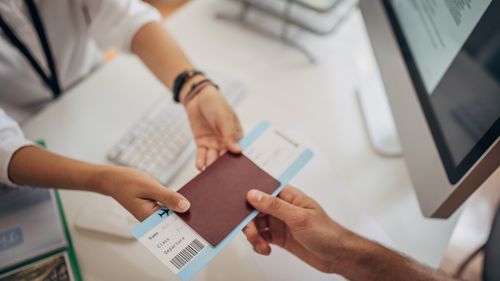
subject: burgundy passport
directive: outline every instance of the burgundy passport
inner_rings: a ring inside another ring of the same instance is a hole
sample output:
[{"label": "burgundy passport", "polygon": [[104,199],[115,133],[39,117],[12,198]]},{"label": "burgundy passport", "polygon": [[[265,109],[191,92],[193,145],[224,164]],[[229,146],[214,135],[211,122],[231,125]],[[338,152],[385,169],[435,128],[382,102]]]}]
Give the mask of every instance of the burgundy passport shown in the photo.
[{"label": "burgundy passport", "polygon": [[280,182],[275,179],[261,169],[245,156],[241,154],[226,153],[185,185],[178,192],[183,195],[190,201],[191,205],[190,210],[185,213],[177,213],[177,215],[189,225],[208,242],[215,247],[249,215],[255,209],[247,203],[246,196],[248,191],[252,189],[258,189],[269,194],[273,192],[280,186]]}]

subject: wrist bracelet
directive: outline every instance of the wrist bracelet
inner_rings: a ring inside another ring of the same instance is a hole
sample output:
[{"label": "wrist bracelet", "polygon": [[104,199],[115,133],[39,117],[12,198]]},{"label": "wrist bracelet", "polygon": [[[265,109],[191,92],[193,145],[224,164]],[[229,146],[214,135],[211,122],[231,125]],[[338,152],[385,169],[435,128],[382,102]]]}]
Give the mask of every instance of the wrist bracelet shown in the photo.
[{"label": "wrist bracelet", "polygon": [[183,87],[188,80],[198,75],[204,75],[204,73],[198,70],[194,69],[190,70],[188,70],[184,71],[178,75],[177,76],[174,81],[173,92],[173,98],[175,102],[179,103],[180,101],[180,93]]},{"label": "wrist bracelet", "polygon": [[219,88],[220,87],[209,79],[205,79],[201,81],[192,85],[190,90],[186,95],[183,101],[183,105],[186,106],[189,102],[191,100],[197,95],[205,88],[208,86],[212,86],[216,88],[218,90]]}]

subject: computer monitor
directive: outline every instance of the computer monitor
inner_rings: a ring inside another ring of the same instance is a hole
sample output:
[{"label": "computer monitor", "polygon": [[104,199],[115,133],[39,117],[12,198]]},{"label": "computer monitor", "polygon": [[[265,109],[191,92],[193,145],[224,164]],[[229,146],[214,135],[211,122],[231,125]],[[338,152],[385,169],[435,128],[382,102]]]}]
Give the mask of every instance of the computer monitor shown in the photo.
[{"label": "computer monitor", "polygon": [[361,0],[360,6],[373,50],[393,115],[401,146],[422,212],[428,217],[447,218],[500,166],[500,1],[484,0],[446,0],[441,1],[421,0]]}]

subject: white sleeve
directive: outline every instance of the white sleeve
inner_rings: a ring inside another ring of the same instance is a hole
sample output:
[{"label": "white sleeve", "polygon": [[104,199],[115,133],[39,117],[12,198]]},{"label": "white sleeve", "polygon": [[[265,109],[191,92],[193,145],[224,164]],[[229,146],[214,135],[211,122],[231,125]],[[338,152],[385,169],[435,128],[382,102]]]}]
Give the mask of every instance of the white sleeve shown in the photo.
[{"label": "white sleeve", "polygon": [[10,180],[8,174],[8,169],[10,161],[14,153],[19,149],[25,146],[34,145],[34,143],[25,139],[23,134],[18,124],[5,113],[4,110],[0,109],[0,182],[5,183],[10,185],[14,185]]},{"label": "white sleeve", "polygon": [[90,35],[101,49],[106,49],[111,47],[115,47],[124,52],[130,52],[132,40],[137,31],[145,24],[154,21],[159,21],[162,17],[155,8],[144,2],[139,0],[83,0],[84,4],[86,5],[90,22],[89,31]]}]

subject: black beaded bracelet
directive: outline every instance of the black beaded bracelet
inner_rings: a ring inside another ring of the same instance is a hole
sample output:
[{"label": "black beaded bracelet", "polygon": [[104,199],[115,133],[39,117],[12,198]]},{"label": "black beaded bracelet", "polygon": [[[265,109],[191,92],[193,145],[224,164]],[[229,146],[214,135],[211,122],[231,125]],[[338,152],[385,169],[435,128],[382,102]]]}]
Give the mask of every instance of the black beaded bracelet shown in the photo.
[{"label": "black beaded bracelet", "polygon": [[180,93],[185,83],[191,78],[198,75],[204,75],[204,73],[195,69],[191,70],[188,70],[184,71],[178,75],[174,81],[173,92],[173,98],[175,102],[179,103],[180,101]]},{"label": "black beaded bracelet", "polygon": [[191,85],[191,87],[190,91],[186,94],[182,103],[186,106],[189,102],[192,99],[201,92],[204,88],[208,86],[212,86],[219,90],[219,86],[213,82],[209,79],[205,79],[203,80],[198,82]]}]

